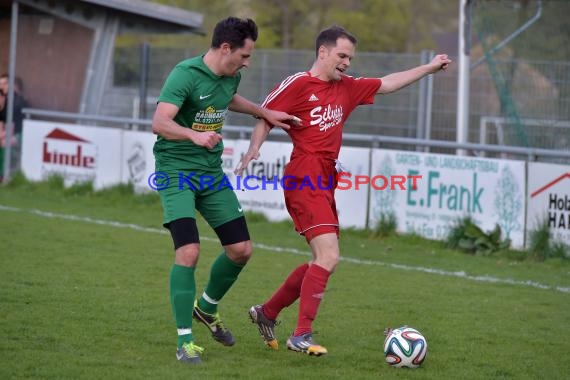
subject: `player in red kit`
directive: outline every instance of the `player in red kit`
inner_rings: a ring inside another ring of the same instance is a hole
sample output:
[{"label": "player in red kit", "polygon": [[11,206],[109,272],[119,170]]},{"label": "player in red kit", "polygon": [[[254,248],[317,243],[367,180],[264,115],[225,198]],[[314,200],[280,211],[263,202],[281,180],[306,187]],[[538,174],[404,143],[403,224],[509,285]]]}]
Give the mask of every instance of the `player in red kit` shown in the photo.
[{"label": "player in red kit", "polygon": [[[341,27],[333,26],[322,31],[316,39],[316,59],[309,71],[297,73],[283,80],[265,99],[263,106],[269,108],[286,112],[301,119],[301,123],[286,131],[292,140],[294,148],[284,172],[284,193],[286,205],[298,232],[305,237],[312,250],[312,260],[295,268],[270,298],[261,305],[252,306],[249,311],[250,316],[268,346],[277,350],[278,345],[274,329],[276,319],[281,310],[300,299],[297,325],[286,344],[288,349],[317,356],[328,353],[326,348],[316,343],[312,337],[312,323],[315,318],[329,278],[339,261],[339,224],[334,196],[334,191],[337,185],[337,161],[342,141],[342,130],[345,122],[356,106],[373,103],[376,95],[394,92],[428,75],[446,68],[452,61],[445,55],[438,55],[428,64],[378,78],[355,78],[345,74],[355,54],[356,38]],[[241,174],[250,161],[259,158],[259,150],[272,127],[260,119],[253,132],[249,148],[236,170],[236,174]],[[307,186],[307,178],[313,186]]]}]

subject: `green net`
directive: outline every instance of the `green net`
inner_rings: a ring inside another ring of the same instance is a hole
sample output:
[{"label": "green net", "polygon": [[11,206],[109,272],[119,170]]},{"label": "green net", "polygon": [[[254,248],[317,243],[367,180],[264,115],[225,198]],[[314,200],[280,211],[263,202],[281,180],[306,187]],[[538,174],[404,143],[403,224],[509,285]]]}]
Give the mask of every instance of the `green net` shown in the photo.
[{"label": "green net", "polygon": [[495,116],[493,125],[488,130],[500,135],[500,143],[519,146],[547,148],[560,148],[561,141],[565,146],[561,148],[566,149],[570,143],[569,111],[570,107],[570,52],[567,41],[570,34],[567,17],[570,11],[570,1],[510,0],[473,0],[471,4],[471,28],[473,40],[472,53],[473,60],[472,81],[482,76],[489,76],[496,96],[485,100],[495,103],[486,116]]}]

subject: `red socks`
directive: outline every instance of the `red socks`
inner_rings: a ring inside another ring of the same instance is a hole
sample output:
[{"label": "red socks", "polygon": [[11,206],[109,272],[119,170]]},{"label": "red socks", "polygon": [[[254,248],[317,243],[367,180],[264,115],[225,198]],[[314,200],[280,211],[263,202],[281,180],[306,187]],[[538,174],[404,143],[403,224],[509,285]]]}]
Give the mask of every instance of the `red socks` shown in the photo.
[{"label": "red socks", "polygon": [[293,335],[298,336],[308,333],[312,331],[312,322],[315,318],[322,298],[323,298],[330,272],[323,268],[313,263],[306,272],[301,286],[299,312],[297,326]]},{"label": "red socks", "polygon": [[297,326],[293,335],[297,336],[312,332],[312,322],[315,318],[322,299],[324,294],[330,273],[325,269],[315,264],[310,265],[306,262],[291,272],[284,282],[268,301],[263,304],[263,312],[266,317],[274,321],[282,309],[289,306],[300,298],[299,312]]},{"label": "red socks", "polygon": [[301,286],[309,265],[310,264],[306,263],[301,265],[292,271],[281,286],[263,306],[263,312],[266,317],[272,320],[275,320],[282,309],[289,306],[297,300],[301,292]]}]

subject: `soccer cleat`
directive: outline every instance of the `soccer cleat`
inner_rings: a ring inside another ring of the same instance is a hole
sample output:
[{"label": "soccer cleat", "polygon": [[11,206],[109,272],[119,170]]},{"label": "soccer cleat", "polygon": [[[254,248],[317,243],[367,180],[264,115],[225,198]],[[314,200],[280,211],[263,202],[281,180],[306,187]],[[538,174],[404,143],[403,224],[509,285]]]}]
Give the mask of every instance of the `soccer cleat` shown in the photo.
[{"label": "soccer cleat", "polygon": [[320,356],[325,354],[328,352],[326,348],[320,345],[313,341],[311,332],[300,336],[290,336],[286,344],[288,349],[294,351],[301,352],[305,353],[309,355]]},{"label": "soccer cleat", "polygon": [[176,356],[178,361],[187,363],[192,364],[200,364],[201,362],[200,354],[203,353],[204,349],[196,345],[192,342],[184,343],[181,348],[177,348]]},{"label": "soccer cleat", "polygon": [[193,318],[198,321],[206,325],[211,332],[214,339],[219,342],[226,346],[232,346],[235,344],[235,340],[231,333],[224,325],[219,316],[219,313],[209,314],[201,310],[198,306],[197,300],[195,301],[193,313]]},{"label": "soccer cleat", "polygon": [[263,305],[254,305],[249,310],[249,315],[251,319],[252,323],[257,324],[258,330],[264,341],[267,346],[274,350],[278,350],[278,342],[275,336],[274,328],[277,324],[277,322],[266,317],[263,312]]}]

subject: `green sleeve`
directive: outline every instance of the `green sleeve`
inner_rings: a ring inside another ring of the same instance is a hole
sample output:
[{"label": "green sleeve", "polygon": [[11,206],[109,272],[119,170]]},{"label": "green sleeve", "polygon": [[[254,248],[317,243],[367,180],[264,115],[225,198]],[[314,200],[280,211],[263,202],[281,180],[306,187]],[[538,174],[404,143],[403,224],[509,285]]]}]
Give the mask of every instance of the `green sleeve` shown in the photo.
[{"label": "green sleeve", "polygon": [[158,98],[158,102],[164,102],[173,104],[180,108],[184,102],[190,95],[192,91],[192,72],[186,68],[176,66],[170,73],[166,80]]}]

